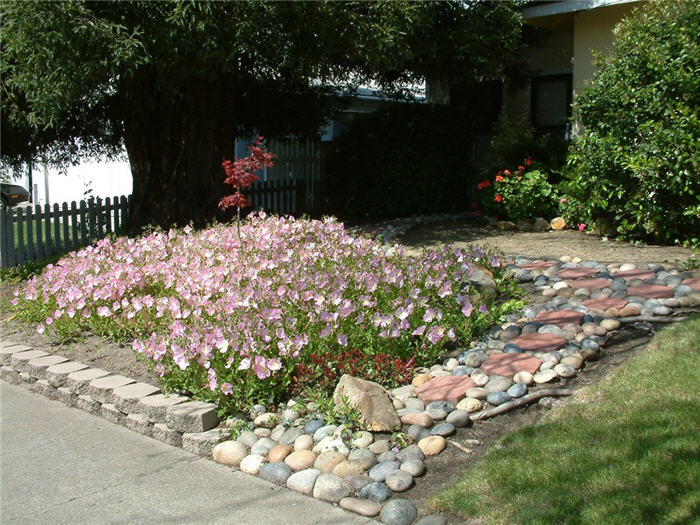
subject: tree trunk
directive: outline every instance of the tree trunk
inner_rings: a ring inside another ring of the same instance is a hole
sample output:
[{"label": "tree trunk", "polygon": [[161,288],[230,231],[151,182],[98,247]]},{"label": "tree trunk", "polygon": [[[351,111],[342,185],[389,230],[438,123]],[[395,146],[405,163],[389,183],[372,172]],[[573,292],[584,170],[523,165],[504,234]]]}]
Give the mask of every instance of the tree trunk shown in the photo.
[{"label": "tree trunk", "polygon": [[221,164],[223,158],[233,159],[235,148],[235,132],[232,102],[224,86],[231,84],[220,78],[208,81],[192,82],[183,96],[175,97],[169,94],[157,93],[153,81],[142,74],[139,78],[122,81],[121,89],[125,96],[124,118],[126,147],[129,157],[133,178],[133,192],[131,208],[131,226],[138,229],[148,225],[166,227],[174,225],[181,226],[191,223],[200,226],[219,215],[217,204],[226,189],[223,183],[224,173]]}]

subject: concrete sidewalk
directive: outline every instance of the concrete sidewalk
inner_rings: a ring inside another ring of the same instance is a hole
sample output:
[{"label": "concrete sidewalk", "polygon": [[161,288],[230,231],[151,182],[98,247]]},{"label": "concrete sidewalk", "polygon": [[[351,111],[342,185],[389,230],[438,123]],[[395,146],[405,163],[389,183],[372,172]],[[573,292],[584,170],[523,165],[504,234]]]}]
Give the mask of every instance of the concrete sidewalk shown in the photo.
[{"label": "concrete sidewalk", "polygon": [[295,493],[136,433],[102,419],[35,394],[21,387],[0,381],[0,523],[101,524],[166,523],[189,524],[344,524],[353,525],[378,523],[327,504]]}]

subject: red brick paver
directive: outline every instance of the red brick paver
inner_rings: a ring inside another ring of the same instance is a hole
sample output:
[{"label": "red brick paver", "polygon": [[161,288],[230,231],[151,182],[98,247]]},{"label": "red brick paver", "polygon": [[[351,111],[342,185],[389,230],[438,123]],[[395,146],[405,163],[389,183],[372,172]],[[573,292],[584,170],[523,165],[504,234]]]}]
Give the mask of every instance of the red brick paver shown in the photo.
[{"label": "red brick paver", "polygon": [[526,351],[543,351],[545,352],[557,350],[566,345],[567,341],[562,337],[552,334],[545,333],[541,334],[524,334],[517,337],[510,342],[514,344]]},{"label": "red brick paver", "polygon": [[655,272],[648,270],[632,269],[634,270],[627,270],[618,272],[614,274],[614,277],[619,278],[617,277],[628,279],[638,278],[643,280],[650,278],[655,278],[656,276]]},{"label": "red brick paver", "polygon": [[556,310],[554,311],[542,311],[538,313],[534,320],[544,324],[554,324],[560,326],[571,323],[576,324],[581,324],[584,314],[584,313],[571,310]]},{"label": "red brick paver", "polygon": [[485,372],[488,376],[495,374],[507,377],[512,376],[519,372],[524,371],[534,374],[539,368],[542,362],[541,360],[527,354],[496,354],[490,356],[481,366],[481,370]]},{"label": "red brick paver", "polygon": [[426,403],[443,400],[447,400],[455,404],[465,397],[465,391],[476,386],[475,382],[468,376],[462,376],[445,376],[434,378],[416,388],[417,397]]},{"label": "red brick paver", "polygon": [[638,285],[640,286],[629,287],[627,291],[628,295],[633,296],[637,296],[647,298],[668,298],[673,297],[674,293],[673,288],[661,285],[650,284]]},{"label": "red brick paver", "polygon": [[566,282],[570,287],[575,289],[582,288],[586,288],[590,290],[594,289],[603,288],[610,286],[611,281],[607,279],[599,278],[594,278],[592,279],[585,279],[567,280]]},{"label": "red brick paver", "polygon": [[682,281],[682,284],[689,286],[690,286],[690,288],[696,291],[700,291],[700,278],[689,278]]},{"label": "red brick paver", "polygon": [[544,269],[548,268],[552,266],[557,263],[550,261],[534,261],[534,262],[522,265],[521,268],[527,270],[535,270]]},{"label": "red brick paver", "polygon": [[581,304],[586,307],[590,309],[602,310],[606,310],[611,308],[620,309],[624,307],[628,304],[628,300],[617,298],[601,298],[597,299],[589,299],[582,302]]},{"label": "red brick paver", "polygon": [[599,272],[599,270],[594,268],[582,267],[575,268],[566,268],[561,270],[557,272],[559,277],[563,279],[576,279],[589,276]]}]

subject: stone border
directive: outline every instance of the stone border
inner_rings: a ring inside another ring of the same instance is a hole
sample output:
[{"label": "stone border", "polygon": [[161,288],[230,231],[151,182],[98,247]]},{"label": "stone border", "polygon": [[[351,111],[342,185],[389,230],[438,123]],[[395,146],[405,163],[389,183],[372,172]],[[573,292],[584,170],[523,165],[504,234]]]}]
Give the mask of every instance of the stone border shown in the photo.
[{"label": "stone border", "polygon": [[[543,306],[528,306],[519,314],[511,314],[504,325],[491,327],[486,335],[470,348],[446,357],[442,364],[418,371],[411,384],[390,391],[389,400],[406,432],[390,440],[365,431],[352,434],[343,426],[325,425],[314,407],[302,407],[291,401],[281,413],[265,412],[265,406],[254,407],[249,417],[257,428],[241,432],[235,441],[225,439],[237,421],[219,422],[216,405],[174,395],[164,396],[159,388],[19,344],[5,344],[0,350],[0,379],[27,387],[33,391],[124,426],[132,430],[269,481],[368,517],[378,516],[387,525],[409,525],[419,516],[414,504],[395,495],[409,490],[425,471],[424,459],[443,451],[449,443],[469,454],[465,444],[445,439],[469,424],[543,398],[571,394],[570,390],[547,387],[575,376],[588,360],[598,356],[609,332],[617,330],[628,320],[660,321],[681,307],[700,306],[700,272],[682,272],[669,265],[606,265],[564,257],[557,261],[534,260],[517,255],[508,266],[518,282],[534,282],[535,290],[550,300]],[[417,522],[421,525],[447,523],[443,516],[430,515]]]}]

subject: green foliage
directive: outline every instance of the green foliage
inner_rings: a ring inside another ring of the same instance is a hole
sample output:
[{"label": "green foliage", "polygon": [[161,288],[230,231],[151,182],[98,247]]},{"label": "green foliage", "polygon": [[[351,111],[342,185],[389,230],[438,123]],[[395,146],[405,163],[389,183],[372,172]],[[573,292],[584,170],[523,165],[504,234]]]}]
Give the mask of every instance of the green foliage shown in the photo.
[{"label": "green foliage", "polygon": [[469,168],[469,158],[465,153],[465,144],[470,144],[469,113],[448,107],[396,103],[383,105],[374,113],[357,116],[332,145],[324,167],[327,184],[330,211],[345,217],[386,217],[445,211],[464,210],[468,204],[464,199],[473,178]]},{"label": "green foliage", "polygon": [[537,159],[539,167],[545,171],[558,177],[566,161],[566,155],[569,142],[549,134],[537,136],[528,116],[524,115],[519,118],[511,119],[505,113],[501,113],[494,126],[494,133],[486,159],[485,176],[489,176],[506,166],[515,166],[525,158]]},{"label": "green foliage", "polygon": [[530,159],[526,159],[524,165],[520,165],[514,170],[500,170],[493,180],[487,179],[481,182],[477,186],[482,207],[490,214],[500,218],[516,221],[538,217],[551,218],[558,207],[558,199],[555,189],[549,181],[547,174],[538,169],[530,169]]},{"label": "green foliage", "polygon": [[623,237],[666,243],[700,244],[700,90],[700,40],[700,2],[653,1],[645,3],[616,28],[616,41],[611,58],[598,57],[600,67],[593,81],[576,101],[575,110],[586,131],[569,152],[565,192],[584,204],[579,219],[602,231]]},{"label": "green foliage", "polygon": [[4,268],[0,269],[0,281],[15,283],[19,283],[40,274],[41,272],[47,265],[56,263],[60,258],[62,256],[55,256],[50,258],[34,262],[27,262],[20,265],[8,268]]},{"label": "green foliage", "polygon": [[320,125],[342,105],[334,91],[344,89],[349,93],[359,84],[372,82],[392,91],[403,93],[398,86],[425,78],[464,79],[499,74],[505,62],[513,59],[519,42],[520,18],[511,3],[384,1],[348,2],[325,1],[303,2],[195,2],[183,0],[167,2],[29,2],[10,0],[0,3],[0,28],[3,36],[0,57],[0,92],[2,96],[2,161],[11,166],[47,153],[50,162],[64,163],[103,153],[113,153],[125,144],[134,176],[132,219],[135,225],[205,223],[211,216],[223,189],[220,180],[220,158],[233,156],[234,138],[255,131],[269,137],[316,134]]}]

